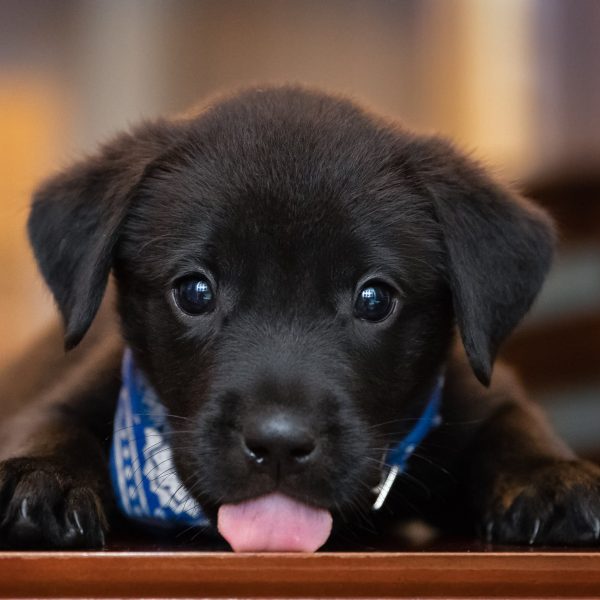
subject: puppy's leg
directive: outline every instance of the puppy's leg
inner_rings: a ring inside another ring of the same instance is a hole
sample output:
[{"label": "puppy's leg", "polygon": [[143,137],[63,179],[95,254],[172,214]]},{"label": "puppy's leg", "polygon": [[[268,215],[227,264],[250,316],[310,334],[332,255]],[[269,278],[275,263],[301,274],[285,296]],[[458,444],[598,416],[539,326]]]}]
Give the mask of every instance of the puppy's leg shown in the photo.
[{"label": "puppy's leg", "polygon": [[[119,383],[119,364],[122,344],[117,337],[105,336],[95,339],[92,335],[90,342],[65,357],[45,360],[38,354],[34,370],[10,370],[12,381],[0,382],[3,414],[0,421],[0,544],[5,547],[54,548],[97,547],[102,545],[107,527],[106,508],[110,493],[105,446],[105,440],[109,437]],[[42,342],[48,347],[59,341],[61,336],[55,334]],[[49,358],[55,352],[47,352]]]},{"label": "puppy's leg", "polygon": [[469,445],[465,448],[462,470],[466,477],[467,502],[475,509],[482,533],[490,541],[505,543],[534,544],[598,544],[600,537],[600,467],[579,459],[555,434],[538,408],[526,400],[523,392],[510,373],[502,372],[501,365],[494,378],[497,382],[488,390],[473,391],[478,385],[474,382],[466,388],[471,402],[479,402],[481,409],[488,412]]}]

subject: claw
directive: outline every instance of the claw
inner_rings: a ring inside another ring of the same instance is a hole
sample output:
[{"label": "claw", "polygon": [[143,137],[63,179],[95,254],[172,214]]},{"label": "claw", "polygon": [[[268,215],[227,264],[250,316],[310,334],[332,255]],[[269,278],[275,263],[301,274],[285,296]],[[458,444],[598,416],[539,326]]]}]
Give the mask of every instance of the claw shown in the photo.
[{"label": "claw", "polygon": [[84,535],[84,533],[85,533],[83,528],[77,511],[73,511],[72,516],[75,523],[77,529],[80,535]]},{"label": "claw", "polygon": [[534,528],[532,533],[529,539],[529,545],[533,545],[534,544],[540,529],[541,524],[540,519],[536,519],[534,524]]},{"label": "claw", "polygon": [[22,500],[19,511],[20,512],[20,516],[24,519],[29,519],[28,500],[27,498],[26,498]]},{"label": "claw", "polygon": [[104,532],[100,526],[99,530],[100,546],[103,547],[105,546],[105,537]]},{"label": "claw", "polygon": [[494,522],[493,521],[489,521],[486,525],[485,538],[487,543],[492,543],[493,539]]}]

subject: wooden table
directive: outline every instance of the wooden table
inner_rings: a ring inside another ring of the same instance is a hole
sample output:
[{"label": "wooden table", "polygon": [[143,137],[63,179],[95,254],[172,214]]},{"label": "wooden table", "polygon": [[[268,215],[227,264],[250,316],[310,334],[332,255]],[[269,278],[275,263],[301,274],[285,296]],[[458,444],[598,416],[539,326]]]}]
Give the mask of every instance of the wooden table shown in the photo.
[{"label": "wooden table", "polygon": [[112,541],[106,550],[97,552],[0,552],[0,598],[7,598],[394,598],[600,598],[600,552],[596,549],[537,549],[487,546],[477,542],[457,541],[438,541],[423,550],[401,548],[374,551],[324,552],[313,555],[289,554],[257,554],[235,555],[210,542],[195,543],[187,542],[175,544],[141,539],[133,542]]}]

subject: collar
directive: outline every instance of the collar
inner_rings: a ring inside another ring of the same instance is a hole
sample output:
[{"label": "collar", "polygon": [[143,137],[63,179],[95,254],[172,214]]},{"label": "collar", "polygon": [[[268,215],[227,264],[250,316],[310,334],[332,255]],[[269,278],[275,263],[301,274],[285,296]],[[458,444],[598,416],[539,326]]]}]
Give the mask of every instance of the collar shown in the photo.
[{"label": "collar", "polygon": [[[210,522],[197,503],[190,495],[176,473],[169,440],[170,434],[167,414],[156,393],[134,361],[129,348],[124,353],[122,367],[122,383],[115,416],[110,458],[110,471],[114,492],[119,508],[126,516],[153,526],[188,526],[206,527]],[[377,510],[383,506],[397,476],[404,471],[412,453],[430,431],[440,422],[439,412],[444,378],[440,378],[422,414],[411,431],[397,444],[387,451],[383,465],[383,475],[380,484],[372,491],[377,495],[372,509]]]},{"label": "collar", "polygon": [[377,496],[372,506],[372,510],[379,510],[383,505],[398,475],[406,470],[409,459],[415,450],[428,434],[442,423],[440,408],[444,385],[444,377],[440,375],[423,412],[411,430],[402,440],[387,451],[382,470],[382,477],[379,484],[372,491]]}]

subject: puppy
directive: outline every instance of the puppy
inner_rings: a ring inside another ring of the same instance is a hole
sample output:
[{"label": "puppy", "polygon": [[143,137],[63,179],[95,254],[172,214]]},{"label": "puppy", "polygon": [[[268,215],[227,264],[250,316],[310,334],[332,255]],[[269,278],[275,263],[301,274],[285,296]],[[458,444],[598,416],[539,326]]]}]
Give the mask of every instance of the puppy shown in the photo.
[{"label": "puppy", "polygon": [[[156,479],[176,477],[170,496],[196,524],[202,518],[219,529],[235,550],[316,550],[338,526],[390,528],[390,521],[417,514],[451,530],[475,531],[500,543],[591,544],[600,537],[600,468],[577,458],[554,434],[508,371],[492,366],[500,344],[524,316],[538,292],[551,262],[554,237],[551,222],[541,210],[501,186],[443,139],[416,136],[344,99],[297,87],[251,89],[211,104],[194,118],[148,123],[115,139],[95,155],[47,181],[35,194],[29,222],[30,239],[41,271],[54,296],[64,322],[67,355],[60,354],[55,330],[6,375],[0,388],[3,407],[0,476],[0,538],[4,545],[61,548],[102,546],[117,492],[134,494],[116,502],[133,517],[163,518],[169,506],[147,511],[127,481],[140,471],[142,454],[152,457],[150,436],[143,447],[113,445],[112,486],[108,467],[110,446],[151,412],[165,421],[145,428],[155,435],[169,469],[142,468],[159,496]],[[121,327],[117,331],[109,300],[102,302],[112,272]],[[142,390],[142,410],[128,404]],[[112,428],[115,412],[124,426]],[[126,475],[117,473],[122,458]]]}]

